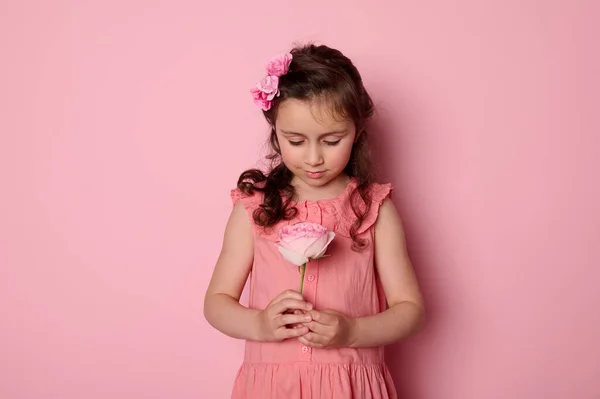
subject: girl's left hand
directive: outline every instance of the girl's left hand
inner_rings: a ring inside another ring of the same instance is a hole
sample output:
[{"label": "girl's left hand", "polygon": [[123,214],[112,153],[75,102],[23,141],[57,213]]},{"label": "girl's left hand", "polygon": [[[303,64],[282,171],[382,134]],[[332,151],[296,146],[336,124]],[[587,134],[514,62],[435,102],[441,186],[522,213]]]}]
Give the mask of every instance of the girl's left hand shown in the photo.
[{"label": "girl's left hand", "polygon": [[355,319],[333,310],[313,310],[305,312],[312,316],[312,321],[303,323],[310,331],[297,339],[305,345],[315,348],[336,347],[346,347],[351,346]]}]

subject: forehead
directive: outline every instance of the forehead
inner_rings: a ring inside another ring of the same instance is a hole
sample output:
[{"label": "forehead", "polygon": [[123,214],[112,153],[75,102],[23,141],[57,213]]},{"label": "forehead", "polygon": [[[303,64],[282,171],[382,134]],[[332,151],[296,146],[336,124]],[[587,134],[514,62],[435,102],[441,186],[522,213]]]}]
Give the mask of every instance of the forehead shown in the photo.
[{"label": "forehead", "polygon": [[276,125],[278,129],[291,131],[308,134],[319,134],[323,132],[343,130],[352,128],[354,124],[352,120],[335,112],[332,106],[325,101],[303,101],[295,99],[287,99],[280,104],[277,112]]}]

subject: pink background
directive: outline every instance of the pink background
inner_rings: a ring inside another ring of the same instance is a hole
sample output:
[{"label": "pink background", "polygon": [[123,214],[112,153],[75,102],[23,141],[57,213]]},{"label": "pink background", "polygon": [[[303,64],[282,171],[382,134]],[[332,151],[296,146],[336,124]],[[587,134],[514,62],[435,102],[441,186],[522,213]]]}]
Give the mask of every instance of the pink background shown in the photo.
[{"label": "pink background", "polygon": [[390,364],[400,393],[410,399],[583,399],[600,397],[600,278],[599,105],[598,1],[493,1],[375,2],[306,0],[301,2],[105,1],[4,1],[0,7],[0,179],[0,399],[227,398],[242,355],[243,343],[219,334],[202,317],[203,295],[219,250],[225,222],[230,210],[229,193],[242,169],[255,165],[267,128],[247,89],[262,76],[264,62],[296,41],[315,40],[340,48],[357,63],[379,108],[375,129],[376,149],[386,179],[396,185],[395,200],[405,219],[410,250],[427,300],[429,319],[424,332],[390,349]]}]

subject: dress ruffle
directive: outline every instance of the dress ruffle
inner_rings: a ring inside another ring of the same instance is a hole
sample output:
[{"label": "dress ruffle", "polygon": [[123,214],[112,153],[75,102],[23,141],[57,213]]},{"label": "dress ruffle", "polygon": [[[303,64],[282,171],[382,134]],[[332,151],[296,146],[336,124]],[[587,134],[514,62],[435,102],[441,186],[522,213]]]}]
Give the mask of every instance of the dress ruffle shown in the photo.
[{"label": "dress ruffle", "polygon": [[[357,218],[354,212],[348,212],[352,192],[357,186],[355,179],[351,179],[344,191],[337,198],[315,201],[302,201],[293,203],[297,210],[297,214],[292,220],[283,220],[273,226],[266,228],[256,226],[258,234],[271,241],[277,241],[277,232],[283,227],[307,220],[309,206],[316,203],[323,212],[332,216],[335,221],[334,231],[342,236],[350,237],[350,231]],[[369,231],[374,225],[377,220],[382,203],[386,198],[391,197],[392,187],[390,183],[383,184],[373,183],[369,188],[370,200],[370,207],[361,225],[357,231],[359,235]],[[263,196],[262,192],[256,191],[250,196],[237,188],[230,191],[233,204],[241,201],[251,217],[254,211],[261,205]],[[359,196],[355,196],[355,205],[361,212],[366,209],[367,205]]]},{"label": "dress ruffle", "polygon": [[232,392],[232,399],[252,398],[271,399],[319,399],[323,398],[334,399],[358,398],[363,399],[393,399],[397,398],[390,372],[385,364],[339,364],[331,363],[323,364],[307,362],[281,363],[255,363],[245,362],[239,369]]}]

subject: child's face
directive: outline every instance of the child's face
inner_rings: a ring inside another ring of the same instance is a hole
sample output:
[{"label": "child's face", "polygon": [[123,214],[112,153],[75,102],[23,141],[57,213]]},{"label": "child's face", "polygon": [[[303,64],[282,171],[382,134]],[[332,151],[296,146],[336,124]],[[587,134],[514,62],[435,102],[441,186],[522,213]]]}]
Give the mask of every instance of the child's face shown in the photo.
[{"label": "child's face", "polygon": [[323,186],[332,181],[341,174],[349,161],[356,134],[356,129],[352,120],[344,119],[333,114],[329,106],[323,102],[306,102],[293,99],[289,99],[281,103],[278,110],[276,124],[276,132],[281,152],[282,160],[289,170],[299,179],[311,186]]}]

